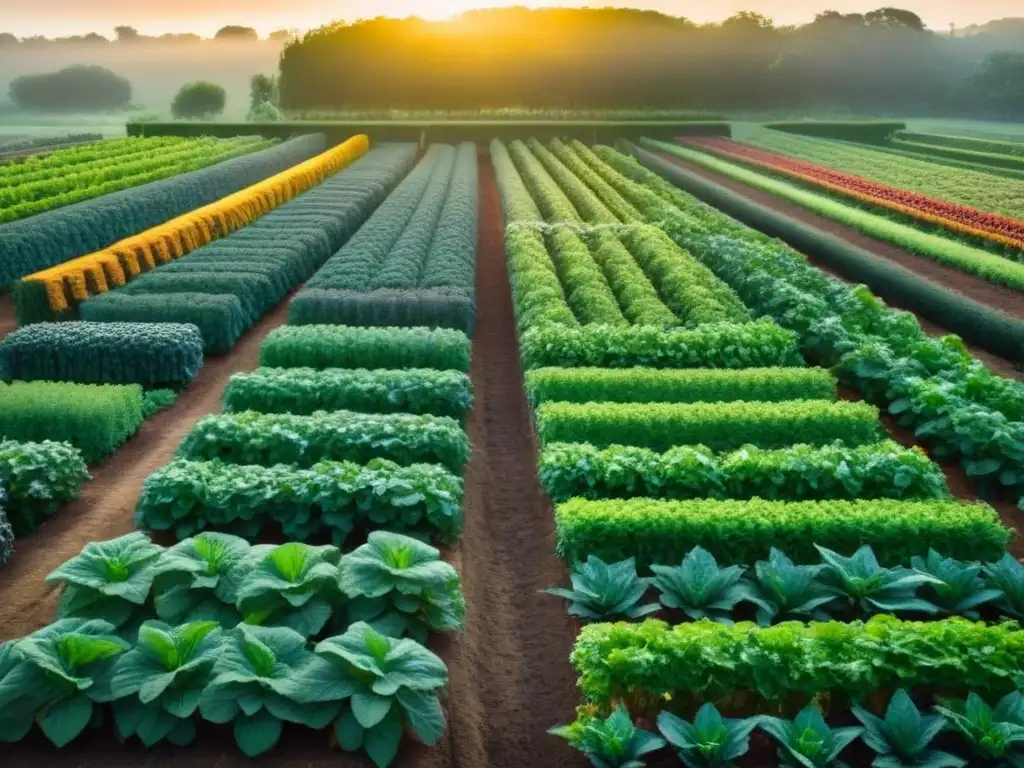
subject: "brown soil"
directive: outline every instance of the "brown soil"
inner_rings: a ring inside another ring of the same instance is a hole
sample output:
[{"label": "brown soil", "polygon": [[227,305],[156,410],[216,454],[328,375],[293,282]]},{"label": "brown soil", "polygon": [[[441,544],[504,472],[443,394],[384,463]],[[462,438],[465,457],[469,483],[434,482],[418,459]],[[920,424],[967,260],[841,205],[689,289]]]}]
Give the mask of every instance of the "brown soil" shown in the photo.
[{"label": "brown soil", "polygon": [[0,294],[0,340],[9,333],[17,329],[17,320],[15,308],[12,296],[9,294]]},{"label": "brown soil", "polygon": [[[1020,293],[1004,287],[991,284],[979,278],[921,256],[916,255],[889,243],[870,237],[795,204],[780,199],[771,194],[665,153],[658,153],[659,157],[703,178],[707,179],[768,208],[865,250],[876,256],[896,263],[925,278],[987,306],[997,309],[1011,316],[1024,318],[1024,302]],[[991,368],[1002,374],[1019,378],[1020,374],[1012,362],[971,346],[972,354]],[[919,318],[923,329],[933,335],[943,335],[950,332],[936,324]],[[849,281],[848,276],[824,265],[810,254],[805,254],[814,266]],[[899,307],[899,302],[886,300],[892,305]]]}]

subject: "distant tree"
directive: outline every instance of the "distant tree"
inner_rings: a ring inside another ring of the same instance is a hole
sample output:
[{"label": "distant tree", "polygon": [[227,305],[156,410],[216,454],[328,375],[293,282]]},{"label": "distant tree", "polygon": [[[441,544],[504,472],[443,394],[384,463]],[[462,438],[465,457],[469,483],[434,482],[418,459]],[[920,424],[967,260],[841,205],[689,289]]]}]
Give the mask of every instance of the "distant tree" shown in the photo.
[{"label": "distant tree", "polygon": [[769,30],[774,29],[774,23],[771,19],[759,13],[748,11],[741,11],[726,19],[721,24],[721,29],[733,32]]},{"label": "distant tree", "polygon": [[247,119],[254,121],[270,121],[280,119],[281,115],[276,106],[277,98],[277,81],[274,75],[255,74],[250,78],[250,106]]},{"label": "distant tree", "polygon": [[186,43],[198,42],[202,40],[200,35],[192,33],[165,33],[158,38],[163,42]]},{"label": "distant tree", "polygon": [[93,44],[104,44],[110,42],[106,37],[97,33],[88,33],[83,38],[83,42]]},{"label": "distant tree", "polygon": [[279,29],[273,31],[269,34],[267,39],[271,41],[282,42],[287,42],[297,37],[297,35],[294,30]]},{"label": "distant tree", "polygon": [[918,31],[923,31],[925,27],[921,18],[916,14],[907,10],[890,7],[884,7],[865,14],[864,18],[868,26],[888,28],[903,28]]},{"label": "distant tree", "polygon": [[973,100],[979,102],[983,106],[1002,114],[1014,116],[1024,116],[1024,53],[1008,52],[996,52],[988,56],[980,65],[968,82],[968,89]]},{"label": "distant tree", "polygon": [[234,25],[229,25],[223,27],[216,32],[214,38],[218,40],[233,41],[256,41],[259,39],[256,30],[250,27]]},{"label": "distant tree", "polygon": [[135,42],[141,39],[141,35],[133,26],[121,25],[114,28],[115,36],[116,41],[121,43],[126,42]]},{"label": "distant tree", "polygon": [[171,107],[172,115],[177,119],[206,119],[211,118],[223,112],[226,104],[226,92],[224,88],[215,84],[201,81],[187,84],[182,87],[174,98]]},{"label": "distant tree", "polygon": [[20,41],[16,36],[10,33],[0,33],[0,48],[16,46]]},{"label": "distant tree", "polygon": [[66,68],[57,72],[22,76],[14,79],[10,85],[10,98],[20,108],[54,112],[83,112],[104,111],[127,107],[131,100],[131,86],[128,80],[103,67],[78,65]]}]

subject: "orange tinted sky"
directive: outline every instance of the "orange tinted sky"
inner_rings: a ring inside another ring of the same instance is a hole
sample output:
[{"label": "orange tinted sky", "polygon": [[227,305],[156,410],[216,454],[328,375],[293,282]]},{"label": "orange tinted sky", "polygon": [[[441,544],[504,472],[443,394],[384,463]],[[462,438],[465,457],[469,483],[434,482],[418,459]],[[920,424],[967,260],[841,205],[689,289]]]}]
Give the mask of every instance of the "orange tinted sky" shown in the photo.
[{"label": "orange tinted sky", "polygon": [[608,5],[642,7],[684,16],[700,22],[719,20],[739,10],[756,10],[772,17],[780,25],[811,20],[815,12],[828,8],[846,12],[861,12],[889,4],[916,11],[931,28],[946,28],[951,21],[961,26],[1024,13],[1021,0],[875,0],[869,3],[862,0],[638,0],[624,3],[596,0],[521,0],[517,3],[500,0],[140,0],[0,0],[0,6],[6,6],[0,16],[0,30],[22,35],[39,34],[55,36],[97,31],[110,36],[113,25],[130,23],[149,35],[171,31],[210,34],[222,25],[230,23],[254,26],[263,33],[279,27],[306,29],[338,18],[348,20],[377,15],[402,16],[414,14],[438,19],[474,7],[517,4],[535,6],[557,5],[578,7]]}]

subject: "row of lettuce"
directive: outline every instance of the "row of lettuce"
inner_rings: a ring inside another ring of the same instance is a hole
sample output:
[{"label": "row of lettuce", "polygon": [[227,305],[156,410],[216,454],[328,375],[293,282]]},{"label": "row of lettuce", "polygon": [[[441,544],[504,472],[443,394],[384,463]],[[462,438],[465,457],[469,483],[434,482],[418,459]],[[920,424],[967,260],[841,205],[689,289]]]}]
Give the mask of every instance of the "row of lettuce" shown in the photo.
[{"label": "row of lettuce", "polygon": [[[970,689],[992,702],[1011,691],[1024,635],[999,617],[1019,615],[1024,568],[1005,552],[1011,535],[988,504],[954,501],[941,470],[922,451],[887,440],[873,403],[839,401],[834,373],[804,361],[832,367],[837,356],[820,354],[821,345],[846,329],[812,313],[855,306],[875,327],[918,328],[910,315],[892,313],[863,289],[850,289],[815,272],[801,256],[704,206],[615,150],[557,142],[491,146],[506,217],[506,240],[527,388],[535,416],[541,482],[555,503],[556,551],[573,569],[571,588],[551,590],[569,601],[569,614],[586,622],[572,657],[584,699],[575,723],[554,730],[598,765],[643,765],[641,755],[669,744],[687,765],[723,764],[745,753],[753,727],[760,725],[797,764],[828,765],[863,731],[832,731],[845,701],[858,702],[872,718],[884,712],[889,699],[866,703],[866,693],[905,687],[919,704],[923,690],[958,695]],[[834,291],[829,301],[809,301],[792,286],[774,296],[761,264],[796,264]],[[903,342],[956,355],[979,376],[995,377],[969,359],[955,340],[930,341],[919,330]],[[791,735],[809,729],[835,746],[814,756],[811,742]],[[748,721],[723,720],[715,707],[757,717]],[[760,718],[760,712],[792,715],[807,703],[796,721]],[[657,723],[662,735],[639,730],[636,720]],[[629,269],[635,276],[623,291],[618,278]],[[923,650],[943,648],[941,663]],[[981,648],[999,648],[997,663]]]},{"label": "row of lettuce", "polygon": [[[87,721],[67,719],[67,711],[88,711],[94,724],[112,715],[118,735],[151,744],[190,744],[198,723],[231,724],[238,747],[251,757],[274,747],[286,723],[318,730],[329,728],[333,741],[348,751],[364,751],[378,767],[392,763],[407,732],[429,745],[442,738],[445,718],[438,694],[449,678],[445,663],[425,646],[429,633],[462,629],[465,610],[458,573],[428,541],[454,545],[463,527],[463,469],[471,452],[464,426],[472,401],[469,337],[460,330],[405,327],[399,314],[382,327],[295,323],[291,323],[271,332],[260,348],[260,368],[232,376],[223,394],[224,412],[204,418],[185,436],[173,460],[146,479],[134,514],[137,528],[171,537],[179,543],[164,549],[140,531],[112,541],[93,543],[49,577],[63,588],[56,623],[1,647],[0,740],[18,741],[38,725],[56,745],[68,744],[86,728]],[[417,168],[431,168],[440,158],[449,165],[445,187],[400,210],[393,203],[409,186],[404,180],[363,226],[385,244],[366,255],[369,275],[397,273],[399,265],[418,275],[451,273],[438,287],[472,292],[476,242],[476,163],[475,148],[430,150]],[[343,215],[348,198],[386,194],[411,165],[412,147],[378,148],[338,176],[356,178],[331,208]],[[48,664],[57,664],[83,686],[41,685]],[[336,220],[321,212],[310,221],[340,231]],[[323,276],[330,277],[341,258],[324,259]],[[363,284],[361,301],[379,288]],[[463,232],[454,239],[452,217]]]}]

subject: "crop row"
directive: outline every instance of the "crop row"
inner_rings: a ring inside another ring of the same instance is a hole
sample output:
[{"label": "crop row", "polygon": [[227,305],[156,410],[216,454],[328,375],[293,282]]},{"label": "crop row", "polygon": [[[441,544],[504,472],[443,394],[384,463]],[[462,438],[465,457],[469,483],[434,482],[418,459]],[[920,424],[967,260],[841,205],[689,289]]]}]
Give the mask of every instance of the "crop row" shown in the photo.
[{"label": "crop row", "polygon": [[146,151],[127,157],[115,155],[96,163],[94,168],[58,168],[45,178],[12,180],[7,186],[0,185],[0,222],[22,219],[53,209],[213,165],[270,146],[273,142],[257,138],[236,139],[192,139],[171,147]]},{"label": "crop row", "polygon": [[[109,163],[112,157],[131,157],[137,153],[149,150],[172,148],[186,143],[191,140],[178,137],[152,137],[142,140],[132,137],[100,141],[92,141],[77,146],[61,148],[43,154],[33,155],[16,164],[9,164],[0,169],[0,183],[4,186],[24,180],[35,180],[54,175],[63,169],[74,173],[81,167],[91,168],[100,163]],[[3,151],[8,151],[5,144]]]},{"label": "crop row", "polygon": [[[30,219],[0,225],[0,283],[9,283],[28,275],[88,254],[106,249],[118,242],[223,198],[311,158],[325,149],[325,138],[321,135],[308,135],[203,169],[106,195],[65,208],[46,212]],[[205,225],[208,229],[226,227],[225,212],[215,208]],[[199,225],[197,221],[189,231],[199,233]]]}]

